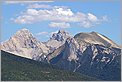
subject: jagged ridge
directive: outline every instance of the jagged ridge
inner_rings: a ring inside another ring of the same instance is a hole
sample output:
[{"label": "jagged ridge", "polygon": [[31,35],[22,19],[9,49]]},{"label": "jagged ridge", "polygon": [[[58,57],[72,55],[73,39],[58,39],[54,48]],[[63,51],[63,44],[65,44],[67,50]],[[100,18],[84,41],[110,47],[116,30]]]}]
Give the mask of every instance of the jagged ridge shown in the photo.
[{"label": "jagged ridge", "polygon": [[[114,71],[120,71],[120,59],[121,50],[118,46],[117,44],[116,44],[111,40],[104,36],[100,34],[95,32],[87,33],[80,33],[75,35],[74,37],[70,36],[70,34],[64,31],[60,30],[59,32],[52,35],[51,39],[44,44],[41,42],[35,39],[31,33],[26,29],[21,29],[23,30],[18,31],[10,40],[4,43],[3,42],[2,49],[12,52],[15,52],[24,57],[29,57],[34,60],[46,62],[57,65],[59,67],[64,69],[69,70],[76,72],[84,73],[104,80],[120,80],[120,73],[118,72],[113,73],[113,69],[117,69]],[[91,74],[92,71],[96,72],[93,74]],[[106,74],[106,70],[108,70],[108,74]],[[118,77],[114,76],[118,73]],[[104,75],[102,78],[101,74]],[[21,51],[25,53],[20,53]],[[109,75],[110,75],[108,78],[106,77]]]}]

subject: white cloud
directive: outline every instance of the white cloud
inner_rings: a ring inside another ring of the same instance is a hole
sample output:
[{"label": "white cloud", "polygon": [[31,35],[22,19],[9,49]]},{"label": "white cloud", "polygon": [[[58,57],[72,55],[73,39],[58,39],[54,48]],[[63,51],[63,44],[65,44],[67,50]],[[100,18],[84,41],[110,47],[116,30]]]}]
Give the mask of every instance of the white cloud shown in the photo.
[{"label": "white cloud", "polygon": [[50,33],[47,32],[40,32],[35,35],[46,35]]},{"label": "white cloud", "polygon": [[55,6],[52,8],[60,8],[67,9],[69,7],[67,6]]},{"label": "white cloud", "polygon": [[92,27],[94,25],[89,21],[84,21],[80,23],[80,25],[86,28]]},{"label": "white cloud", "polygon": [[50,27],[55,28],[69,28],[70,26],[70,24],[69,23],[61,22],[51,22],[49,25]]},{"label": "white cloud", "polygon": [[5,1],[5,3],[10,4],[24,4],[33,3],[46,2],[55,2],[52,0],[45,0],[47,1],[43,0],[38,1],[40,0],[35,1],[37,0],[33,1],[28,1],[16,0],[8,0],[10,1]]},{"label": "white cloud", "polygon": [[89,20],[95,22],[93,21],[97,21],[97,17],[94,15],[90,13],[88,13],[88,18]]},{"label": "white cloud", "polygon": [[13,20],[17,23],[24,24],[30,24],[34,21],[34,17],[32,16],[26,15],[22,15],[24,16],[20,16],[15,20]]},{"label": "white cloud", "polygon": [[49,5],[41,4],[34,3],[36,4],[31,4],[26,8],[53,8]]},{"label": "white cloud", "polygon": [[[16,18],[15,18],[14,22],[21,24],[27,24],[39,22],[46,21],[52,21],[49,25],[50,27],[57,28],[55,27],[62,28],[66,28],[70,27],[70,24],[68,23],[74,23],[79,24],[83,27],[91,27],[97,24],[101,24],[100,23],[107,20],[107,17],[106,16],[98,17],[95,15],[91,13],[86,14],[81,12],[74,12],[69,8],[64,6],[60,7],[62,6],[55,6],[49,9],[36,9],[32,8],[32,9],[30,8],[28,9],[19,16]],[[42,6],[43,5],[38,5],[38,7],[44,7],[44,5]]]},{"label": "white cloud", "polygon": [[58,33],[58,29],[57,31],[49,32],[47,32],[45,31],[34,34],[37,36],[42,36],[49,37],[53,35],[54,33]]},{"label": "white cloud", "polygon": [[[31,23],[43,21],[51,20],[51,21],[66,22],[70,22],[74,21],[74,17],[71,16],[73,16],[73,12],[69,9],[58,8],[57,10],[57,8],[55,9],[56,8],[49,10],[44,9],[44,10],[39,9],[41,10],[31,9],[27,9],[25,13],[24,11],[23,14],[17,17],[15,20],[16,23],[24,24],[27,23]],[[33,21],[32,19],[33,17]]]},{"label": "white cloud", "polygon": [[107,16],[106,15],[102,17],[101,20],[102,21],[109,21]]},{"label": "white cloud", "polygon": [[69,9],[57,8],[56,10],[60,16],[61,15],[72,16],[73,14],[73,12]]},{"label": "white cloud", "polygon": [[28,15],[39,15],[37,10],[33,9],[28,9],[26,13]]}]

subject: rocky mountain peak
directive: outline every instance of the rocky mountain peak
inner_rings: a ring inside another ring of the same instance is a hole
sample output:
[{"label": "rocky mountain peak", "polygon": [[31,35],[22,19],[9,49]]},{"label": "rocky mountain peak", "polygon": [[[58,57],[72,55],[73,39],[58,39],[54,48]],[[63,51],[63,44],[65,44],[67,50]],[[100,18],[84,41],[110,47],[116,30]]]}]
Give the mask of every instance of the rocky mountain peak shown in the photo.
[{"label": "rocky mountain peak", "polygon": [[33,37],[32,33],[27,29],[25,28],[22,29],[16,32],[14,36],[12,37],[19,37],[24,38]]},{"label": "rocky mountain peak", "polygon": [[73,37],[75,38],[77,42],[81,42],[84,41],[91,44],[96,44],[103,45],[107,47],[114,47],[119,48],[119,46],[111,40],[105,36],[99,33],[93,31],[93,32],[88,33],[84,33],[82,32],[78,34],[77,34]]},{"label": "rocky mountain peak", "polygon": [[59,30],[58,32],[53,34],[51,38],[51,39],[59,41],[63,41],[67,39],[69,36],[70,38],[70,34],[67,32],[63,30]]},{"label": "rocky mountain peak", "polygon": [[43,53],[48,53],[48,49],[42,42],[38,41],[28,29],[24,28],[25,29],[22,29],[18,31],[11,37],[10,38],[10,39],[2,44],[2,50],[3,50],[13,53],[18,54],[20,56],[32,59],[33,55],[39,55]]},{"label": "rocky mountain peak", "polygon": [[[9,40],[13,41],[14,42],[19,44],[19,46],[24,47],[30,48],[34,48],[38,46],[36,45],[39,45],[40,42],[36,40],[36,39],[33,35],[28,29],[24,28],[20,30],[15,33]],[[35,44],[36,43],[38,44]]]},{"label": "rocky mountain peak", "polygon": [[[117,47],[117,44],[116,44],[111,40],[105,36],[96,32],[84,33],[83,32],[75,35],[74,37],[70,36],[71,35],[67,32],[63,30],[59,30],[58,32],[53,34],[50,40],[44,43],[43,43],[39,41],[30,33],[28,29],[25,28],[18,31],[18,32],[7,41],[2,44],[2,50],[11,52],[16,54],[17,55],[28,58],[38,61],[48,62],[49,63],[57,65],[60,69],[61,68],[75,72],[75,71],[78,72],[82,73],[85,72],[91,75],[92,72],[99,77],[101,75],[106,75],[105,77],[107,77],[112,74],[109,74],[107,76],[106,74],[102,74],[107,72],[107,71],[103,68],[108,69],[109,72],[108,73],[111,72],[111,66],[113,70],[114,69],[119,69],[117,68],[121,66],[119,66],[121,61],[119,61],[121,57],[121,49]],[[99,73],[101,73],[100,75],[98,74],[96,70],[98,70]],[[118,75],[116,73],[111,76],[116,75]],[[114,72],[116,70],[112,71]]]},{"label": "rocky mountain peak", "polygon": [[49,39],[45,44],[47,44],[45,45],[49,47],[51,52],[53,51],[64,44],[67,38],[72,37],[69,33],[63,30],[60,30],[56,33],[52,34],[51,39],[50,37],[50,41]]},{"label": "rocky mountain peak", "polygon": [[59,33],[63,33],[62,34],[66,33],[66,31],[61,29],[57,32]]}]

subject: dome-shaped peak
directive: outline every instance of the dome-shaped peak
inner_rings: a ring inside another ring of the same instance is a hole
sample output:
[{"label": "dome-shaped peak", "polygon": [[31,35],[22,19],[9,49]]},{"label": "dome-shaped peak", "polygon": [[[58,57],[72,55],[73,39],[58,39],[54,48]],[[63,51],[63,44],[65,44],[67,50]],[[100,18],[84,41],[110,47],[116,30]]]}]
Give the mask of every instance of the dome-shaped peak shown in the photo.
[{"label": "dome-shaped peak", "polygon": [[96,44],[103,45],[108,47],[112,46],[113,47],[117,47],[118,49],[118,45],[112,41],[112,40],[105,36],[97,32],[91,31],[93,32],[87,33],[79,33],[74,36],[74,37],[77,41],[78,42],[84,41],[91,44]]}]

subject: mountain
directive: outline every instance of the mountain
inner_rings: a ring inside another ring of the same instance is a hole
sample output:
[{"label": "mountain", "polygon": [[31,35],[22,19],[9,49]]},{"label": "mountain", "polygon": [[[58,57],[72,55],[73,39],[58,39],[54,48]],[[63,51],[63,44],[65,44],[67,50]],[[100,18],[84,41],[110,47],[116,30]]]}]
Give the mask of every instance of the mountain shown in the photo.
[{"label": "mountain", "polygon": [[51,40],[49,40],[45,43],[48,48],[50,48],[50,52],[52,52],[56,49],[63,45],[65,42],[67,38],[71,37],[71,35],[67,32],[63,30],[59,30],[57,33],[53,33],[50,39]]},{"label": "mountain", "polygon": [[[67,38],[66,42],[52,53],[48,54],[47,58],[49,62],[51,59],[56,59],[55,58],[55,57],[61,55],[59,58],[65,59],[71,61],[72,60],[76,60],[77,59],[76,52],[79,46],[75,40],[73,39],[75,38]],[[56,63],[56,62],[57,61],[53,62]],[[62,54],[63,54],[63,55],[62,56]],[[51,58],[51,57],[52,57],[53,58]],[[59,60],[59,59],[58,58],[58,60]]]},{"label": "mountain", "polygon": [[36,39],[29,31],[30,30],[23,28],[25,29],[22,29],[20,30],[7,41],[2,44],[1,45],[1,49],[11,53],[17,54],[17,55],[28,58],[33,59],[36,57],[34,56],[38,57],[36,56],[41,56],[47,54],[49,49],[45,46],[46,45]]},{"label": "mountain", "polygon": [[69,34],[70,33],[63,31],[65,30],[60,30],[56,33],[54,33],[50,39],[46,42],[43,43],[39,41],[26,29],[23,29],[19,31],[6,42],[5,41],[2,45],[2,50],[8,51],[17,55],[39,61],[51,64],[56,66],[59,68],[72,71],[73,72],[78,72],[78,73],[87,75],[93,77],[103,80],[111,81],[113,80],[117,81],[121,80],[121,50],[119,46],[110,39],[107,37],[103,35],[96,32],[84,33],[82,32],[75,35],[74,37]]},{"label": "mountain", "polygon": [[106,37],[95,32],[90,32],[92,33],[81,33],[74,36],[74,38],[67,38],[64,44],[55,50],[51,53],[47,55],[47,60],[48,62],[66,70],[70,70],[75,72],[79,72],[85,74],[96,77],[97,78],[104,80],[120,80],[121,78],[121,50],[117,44],[116,44],[111,40]]},{"label": "mountain", "polygon": [[82,74],[72,72],[59,69],[56,67],[52,65],[40,62],[35,61],[33,60],[18,56],[14,54],[9,53],[4,51],[1,51],[1,80],[4,81],[74,81],[72,80],[79,81],[84,81],[95,80],[93,81],[99,80]]},{"label": "mountain", "polygon": [[76,42],[80,42],[84,41],[91,44],[97,44],[105,46],[110,47],[120,48],[118,45],[111,40],[105,36],[96,32],[86,33],[82,33],[84,32],[80,33],[79,33],[74,36],[74,38],[78,41]]}]

